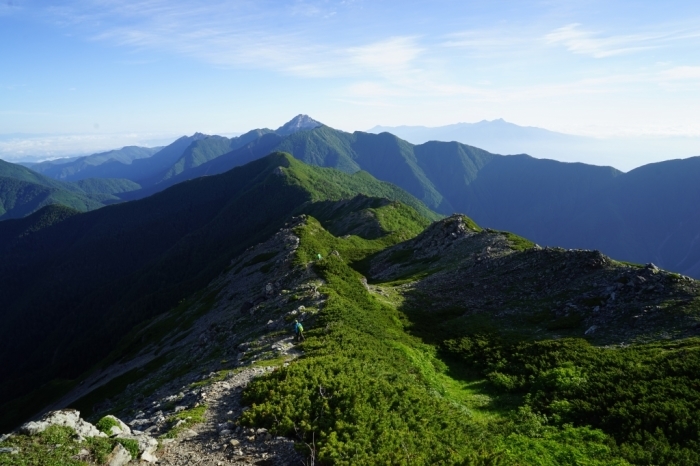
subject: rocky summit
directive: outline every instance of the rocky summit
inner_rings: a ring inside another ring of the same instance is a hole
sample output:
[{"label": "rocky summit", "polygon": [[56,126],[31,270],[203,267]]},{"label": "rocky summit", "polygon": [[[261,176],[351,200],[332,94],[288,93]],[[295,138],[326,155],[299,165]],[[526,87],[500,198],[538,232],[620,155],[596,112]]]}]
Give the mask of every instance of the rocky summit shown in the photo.
[{"label": "rocky summit", "polygon": [[404,276],[430,272],[427,276],[398,287],[398,291],[405,299],[405,308],[422,308],[443,322],[445,312],[454,314],[459,309],[461,319],[475,318],[488,319],[500,327],[513,327],[537,337],[585,336],[596,344],[619,344],[632,341],[650,341],[660,338],[682,338],[700,335],[700,282],[689,277],[661,270],[653,264],[637,265],[615,261],[597,251],[544,248],[505,232],[480,229],[463,216],[457,215],[434,224],[413,240],[382,251],[372,261],[369,278],[382,282],[392,282]]},{"label": "rocky summit", "polygon": [[322,126],[322,123],[318,122],[307,115],[300,114],[295,117],[291,120],[280,127],[274,132],[281,136],[285,136],[304,130],[310,130]]}]

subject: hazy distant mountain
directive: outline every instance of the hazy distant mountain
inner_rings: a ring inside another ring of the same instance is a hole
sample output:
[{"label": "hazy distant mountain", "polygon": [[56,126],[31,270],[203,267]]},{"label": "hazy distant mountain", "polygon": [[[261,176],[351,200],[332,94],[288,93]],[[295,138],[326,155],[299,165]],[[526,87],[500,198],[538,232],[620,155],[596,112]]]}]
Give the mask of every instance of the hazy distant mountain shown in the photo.
[{"label": "hazy distant mountain", "polygon": [[[157,184],[192,169],[261,137],[262,135],[272,132],[268,129],[255,129],[237,137],[229,138],[218,136],[202,136],[190,141],[187,145],[174,160],[167,160],[165,164],[162,164],[159,170],[149,176],[145,176],[143,171],[133,175],[143,186],[149,186]],[[136,165],[136,169],[141,168]],[[160,155],[156,154],[154,158]]]},{"label": "hazy distant mountain", "polygon": [[116,163],[125,165],[129,165],[136,160],[150,157],[162,149],[161,147],[151,148],[132,146],[128,146],[121,149],[104,152],[82,157],[49,161],[35,164],[27,164],[31,169],[37,172],[53,178],[68,181],[73,181],[93,177],[124,177],[122,176],[112,176],[112,173],[104,169],[103,165]]},{"label": "hazy distant mountain", "polygon": [[373,133],[388,132],[417,145],[430,141],[456,141],[499,154],[526,154],[539,158],[545,158],[567,162],[584,162],[590,164],[605,166],[613,166],[623,171],[627,171],[646,164],[681,157],[688,157],[700,155],[700,137],[675,136],[617,137],[595,138],[566,134],[535,127],[524,127],[498,119],[491,121],[483,121],[475,123],[460,123],[437,127],[413,126],[377,126],[367,131]]},{"label": "hazy distant mountain", "polygon": [[89,178],[126,178],[145,186],[155,185],[194,168],[259,138],[264,134],[275,133],[281,136],[287,136],[301,131],[320,127],[320,123],[306,115],[298,115],[275,131],[266,128],[252,130],[238,137],[228,138],[216,135],[212,136],[196,133],[190,137],[184,136],[166,147],[150,148],[131,146],[116,150],[70,159],[49,161],[36,164],[28,163],[24,165],[51,178],[69,181],[74,181]]}]

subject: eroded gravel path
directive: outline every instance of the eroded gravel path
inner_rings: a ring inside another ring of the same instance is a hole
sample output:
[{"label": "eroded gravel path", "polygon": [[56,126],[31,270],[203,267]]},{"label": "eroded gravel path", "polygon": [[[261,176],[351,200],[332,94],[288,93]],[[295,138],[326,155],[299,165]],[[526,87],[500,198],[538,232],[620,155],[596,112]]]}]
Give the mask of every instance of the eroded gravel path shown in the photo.
[{"label": "eroded gravel path", "polygon": [[[206,421],[180,433],[176,439],[165,439],[158,464],[167,466],[204,465],[214,466],[231,464],[246,465],[302,465],[306,464],[303,456],[296,452],[293,440],[283,437],[274,437],[264,429],[253,429],[237,426],[236,421],[245,410],[241,402],[243,390],[251,380],[274,369],[273,367],[246,367],[239,372],[206,386],[200,395],[207,408],[205,415]],[[275,346],[284,348],[284,353],[292,357],[296,356],[290,337],[277,341]]]}]

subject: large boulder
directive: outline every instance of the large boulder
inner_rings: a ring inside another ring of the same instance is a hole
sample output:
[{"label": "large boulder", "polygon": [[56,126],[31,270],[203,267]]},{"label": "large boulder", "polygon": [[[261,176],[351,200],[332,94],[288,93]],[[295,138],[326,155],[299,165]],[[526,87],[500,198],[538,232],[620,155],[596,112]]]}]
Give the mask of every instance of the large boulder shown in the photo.
[{"label": "large boulder", "polygon": [[130,462],[132,458],[130,453],[125,447],[120,444],[117,444],[107,459],[106,466],[123,466]]},{"label": "large boulder", "polygon": [[21,426],[19,430],[21,433],[29,435],[36,435],[42,432],[51,426],[55,425],[68,427],[73,429],[79,437],[107,437],[107,435],[101,432],[92,424],[80,418],[80,411],[69,409],[64,410],[52,411],[44,415],[41,420],[28,422]]}]

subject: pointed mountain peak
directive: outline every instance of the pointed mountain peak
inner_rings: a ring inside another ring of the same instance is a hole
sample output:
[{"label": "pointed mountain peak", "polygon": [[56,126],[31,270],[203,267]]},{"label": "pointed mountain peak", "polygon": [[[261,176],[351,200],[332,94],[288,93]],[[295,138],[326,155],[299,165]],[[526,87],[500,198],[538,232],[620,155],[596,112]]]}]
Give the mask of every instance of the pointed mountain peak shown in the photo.
[{"label": "pointed mountain peak", "polygon": [[308,115],[300,114],[279,128],[275,132],[279,135],[285,136],[304,130],[308,130],[313,129],[322,125],[323,124],[311,118]]}]

